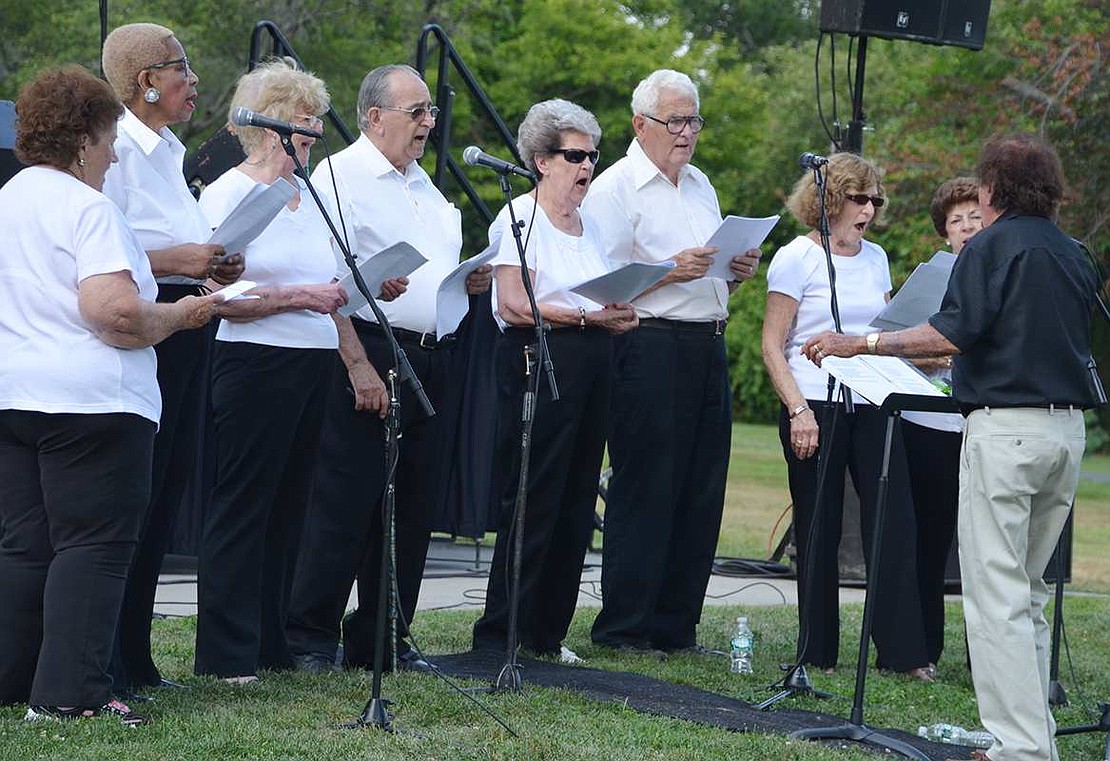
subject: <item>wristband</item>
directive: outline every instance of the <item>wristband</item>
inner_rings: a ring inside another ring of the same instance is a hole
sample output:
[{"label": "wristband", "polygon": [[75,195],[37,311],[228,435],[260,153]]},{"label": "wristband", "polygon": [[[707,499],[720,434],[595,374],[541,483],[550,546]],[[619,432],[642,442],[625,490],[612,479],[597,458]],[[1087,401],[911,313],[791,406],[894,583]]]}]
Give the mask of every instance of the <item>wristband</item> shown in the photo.
[{"label": "wristband", "polygon": [[801,413],[811,409],[805,404],[800,404],[792,410],[789,415],[789,419],[792,420]]}]

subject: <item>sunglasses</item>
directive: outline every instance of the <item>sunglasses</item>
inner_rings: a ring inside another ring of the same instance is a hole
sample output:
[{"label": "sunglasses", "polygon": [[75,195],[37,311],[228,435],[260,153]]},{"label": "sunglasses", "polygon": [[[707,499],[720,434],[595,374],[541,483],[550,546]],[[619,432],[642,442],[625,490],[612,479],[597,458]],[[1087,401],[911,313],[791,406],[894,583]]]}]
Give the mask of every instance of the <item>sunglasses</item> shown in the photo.
[{"label": "sunglasses", "polygon": [[421,106],[413,108],[406,108],[386,106],[382,106],[381,109],[409,113],[413,121],[418,122],[422,122],[427,114],[435,121],[441,109],[436,106],[425,107]]},{"label": "sunglasses", "polygon": [[584,162],[586,158],[590,159],[591,164],[596,165],[600,154],[598,150],[587,151],[582,149],[569,148],[552,149],[552,153],[562,154],[563,158],[569,163],[574,164],[580,164]]},{"label": "sunglasses", "polygon": [[860,206],[864,206],[869,202],[877,209],[884,206],[886,199],[880,196],[871,196],[864,194],[845,194],[845,198]]}]

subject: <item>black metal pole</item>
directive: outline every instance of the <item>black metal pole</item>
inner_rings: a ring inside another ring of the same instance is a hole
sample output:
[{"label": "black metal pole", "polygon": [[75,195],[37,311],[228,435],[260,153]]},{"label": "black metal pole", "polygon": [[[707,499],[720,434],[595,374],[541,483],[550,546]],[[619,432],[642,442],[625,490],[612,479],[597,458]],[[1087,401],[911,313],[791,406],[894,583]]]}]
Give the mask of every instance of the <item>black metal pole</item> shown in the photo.
[{"label": "black metal pole", "polygon": [[845,146],[847,151],[862,155],[863,151],[863,132],[866,121],[864,106],[864,84],[868,36],[859,36],[857,48],[857,60],[852,102],[853,106],[852,117],[848,126],[847,139]]}]

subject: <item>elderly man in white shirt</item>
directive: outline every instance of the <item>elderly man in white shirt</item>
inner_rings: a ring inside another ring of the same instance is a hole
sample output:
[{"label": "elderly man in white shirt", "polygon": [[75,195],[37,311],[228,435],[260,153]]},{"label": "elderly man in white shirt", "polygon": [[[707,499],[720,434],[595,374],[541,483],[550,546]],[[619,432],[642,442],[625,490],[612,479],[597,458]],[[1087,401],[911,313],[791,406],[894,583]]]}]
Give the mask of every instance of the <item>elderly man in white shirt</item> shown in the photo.
[{"label": "elderly man in white shirt", "polygon": [[[342,616],[357,572],[359,607],[343,624],[345,666],[370,669],[372,662],[383,526],[379,507],[384,485],[384,420],[390,399],[382,378],[393,365],[393,355],[383,331],[367,306],[349,319],[339,317],[341,367],[337,367],[326,404],[324,427],[286,633],[299,668],[316,672],[333,669]],[[443,196],[417,162],[422,156],[438,110],[418,72],[405,65],[386,65],[370,71],[363,80],[358,97],[359,140],[324,163],[313,173],[314,184],[333,210],[341,210],[354,255],[367,258],[402,240],[411,244],[429,260],[410,276],[406,293],[381,306],[434,407],[444,399],[453,336],[435,336],[436,294],[442,279],[458,265],[462,242],[460,211]],[[396,476],[396,568],[400,613],[397,635],[398,667],[416,670],[429,668],[404,640],[415,610],[430,534],[430,521],[444,485],[443,433],[439,415],[427,418],[407,385],[401,389],[402,438]],[[466,285],[471,295],[488,291],[492,272],[486,265],[470,275]]]},{"label": "elderly man in white shirt", "polygon": [[753,275],[758,264],[758,248],[733,258],[729,266],[735,282],[705,276],[715,249],[703,245],[723,220],[715,191],[705,174],[690,164],[704,121],[700,115],[697,89],[688,76],[671,70],[657,70],[642,81],[632,95],[634,139],[625,156],[595,179],[584,207],[600,224],[611,263],[674,261],[676,266],[666,278],[633,301],[640,327],[614,339],[614,373],[608,443],[613,473],[607,497],[602,578],[603,606],[591,630],[594,643],[632,651],[696,650],[696,629],[716,547],[722,513],[731,435],[731,397],[723,335],[730,289]]}]

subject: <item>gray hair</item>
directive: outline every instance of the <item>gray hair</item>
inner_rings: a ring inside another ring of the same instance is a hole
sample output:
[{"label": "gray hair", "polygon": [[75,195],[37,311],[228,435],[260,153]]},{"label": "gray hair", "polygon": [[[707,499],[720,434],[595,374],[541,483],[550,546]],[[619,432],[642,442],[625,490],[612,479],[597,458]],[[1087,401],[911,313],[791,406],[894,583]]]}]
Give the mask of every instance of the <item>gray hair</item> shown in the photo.
[{"label": "gray hair", "polygon": [[693,81],[686,74],[670,69],[660,69],[653,72],[640,82],[634,90],[631,101],[631,109],[634,115],[655,115],[661,95],[665,90],[688,98],[694,102],[696,108],[700,108],[700,102],[697,88]]},{"label": "gray hair", "polygon": [[[318,118],[329,110],[330,99],[324,82],[311,73],[298,70],[294,58],[280,58],[265,61],[239,79],[228,109],[228,122],[239,107],[245,107],[261,114],[285,121],[292,121],[300,110]],[[236,136],[247,154],[263,146],[270,133],[266,128],[247,126],[229,126],[229,130]]]},{"label": "gray hair", "polygon": [[399,72],[406,72],[423,81],[422,77],[419,72],[410,66],[402,64],[388,64],[376,68],[367,73],[362,82],[359,90],[357,104],[357,116],[359,130],[365,130],[369,125],[367,111],[371,108],[392,105],[388,101],[390,97],[390,77]]},{"label": "gray hair", "polygon": [[568,131],[580,132],[590,137],[595,146],[599,143],[602,133],[599,123],[593,114],[579,105],[563,99],[552,99],[532,105],[518,129],[517,143],[521,158],[526,167],[533,171],[542,179],[535,162],[535,156],[548,154],[559,148],[561,134]]}]

